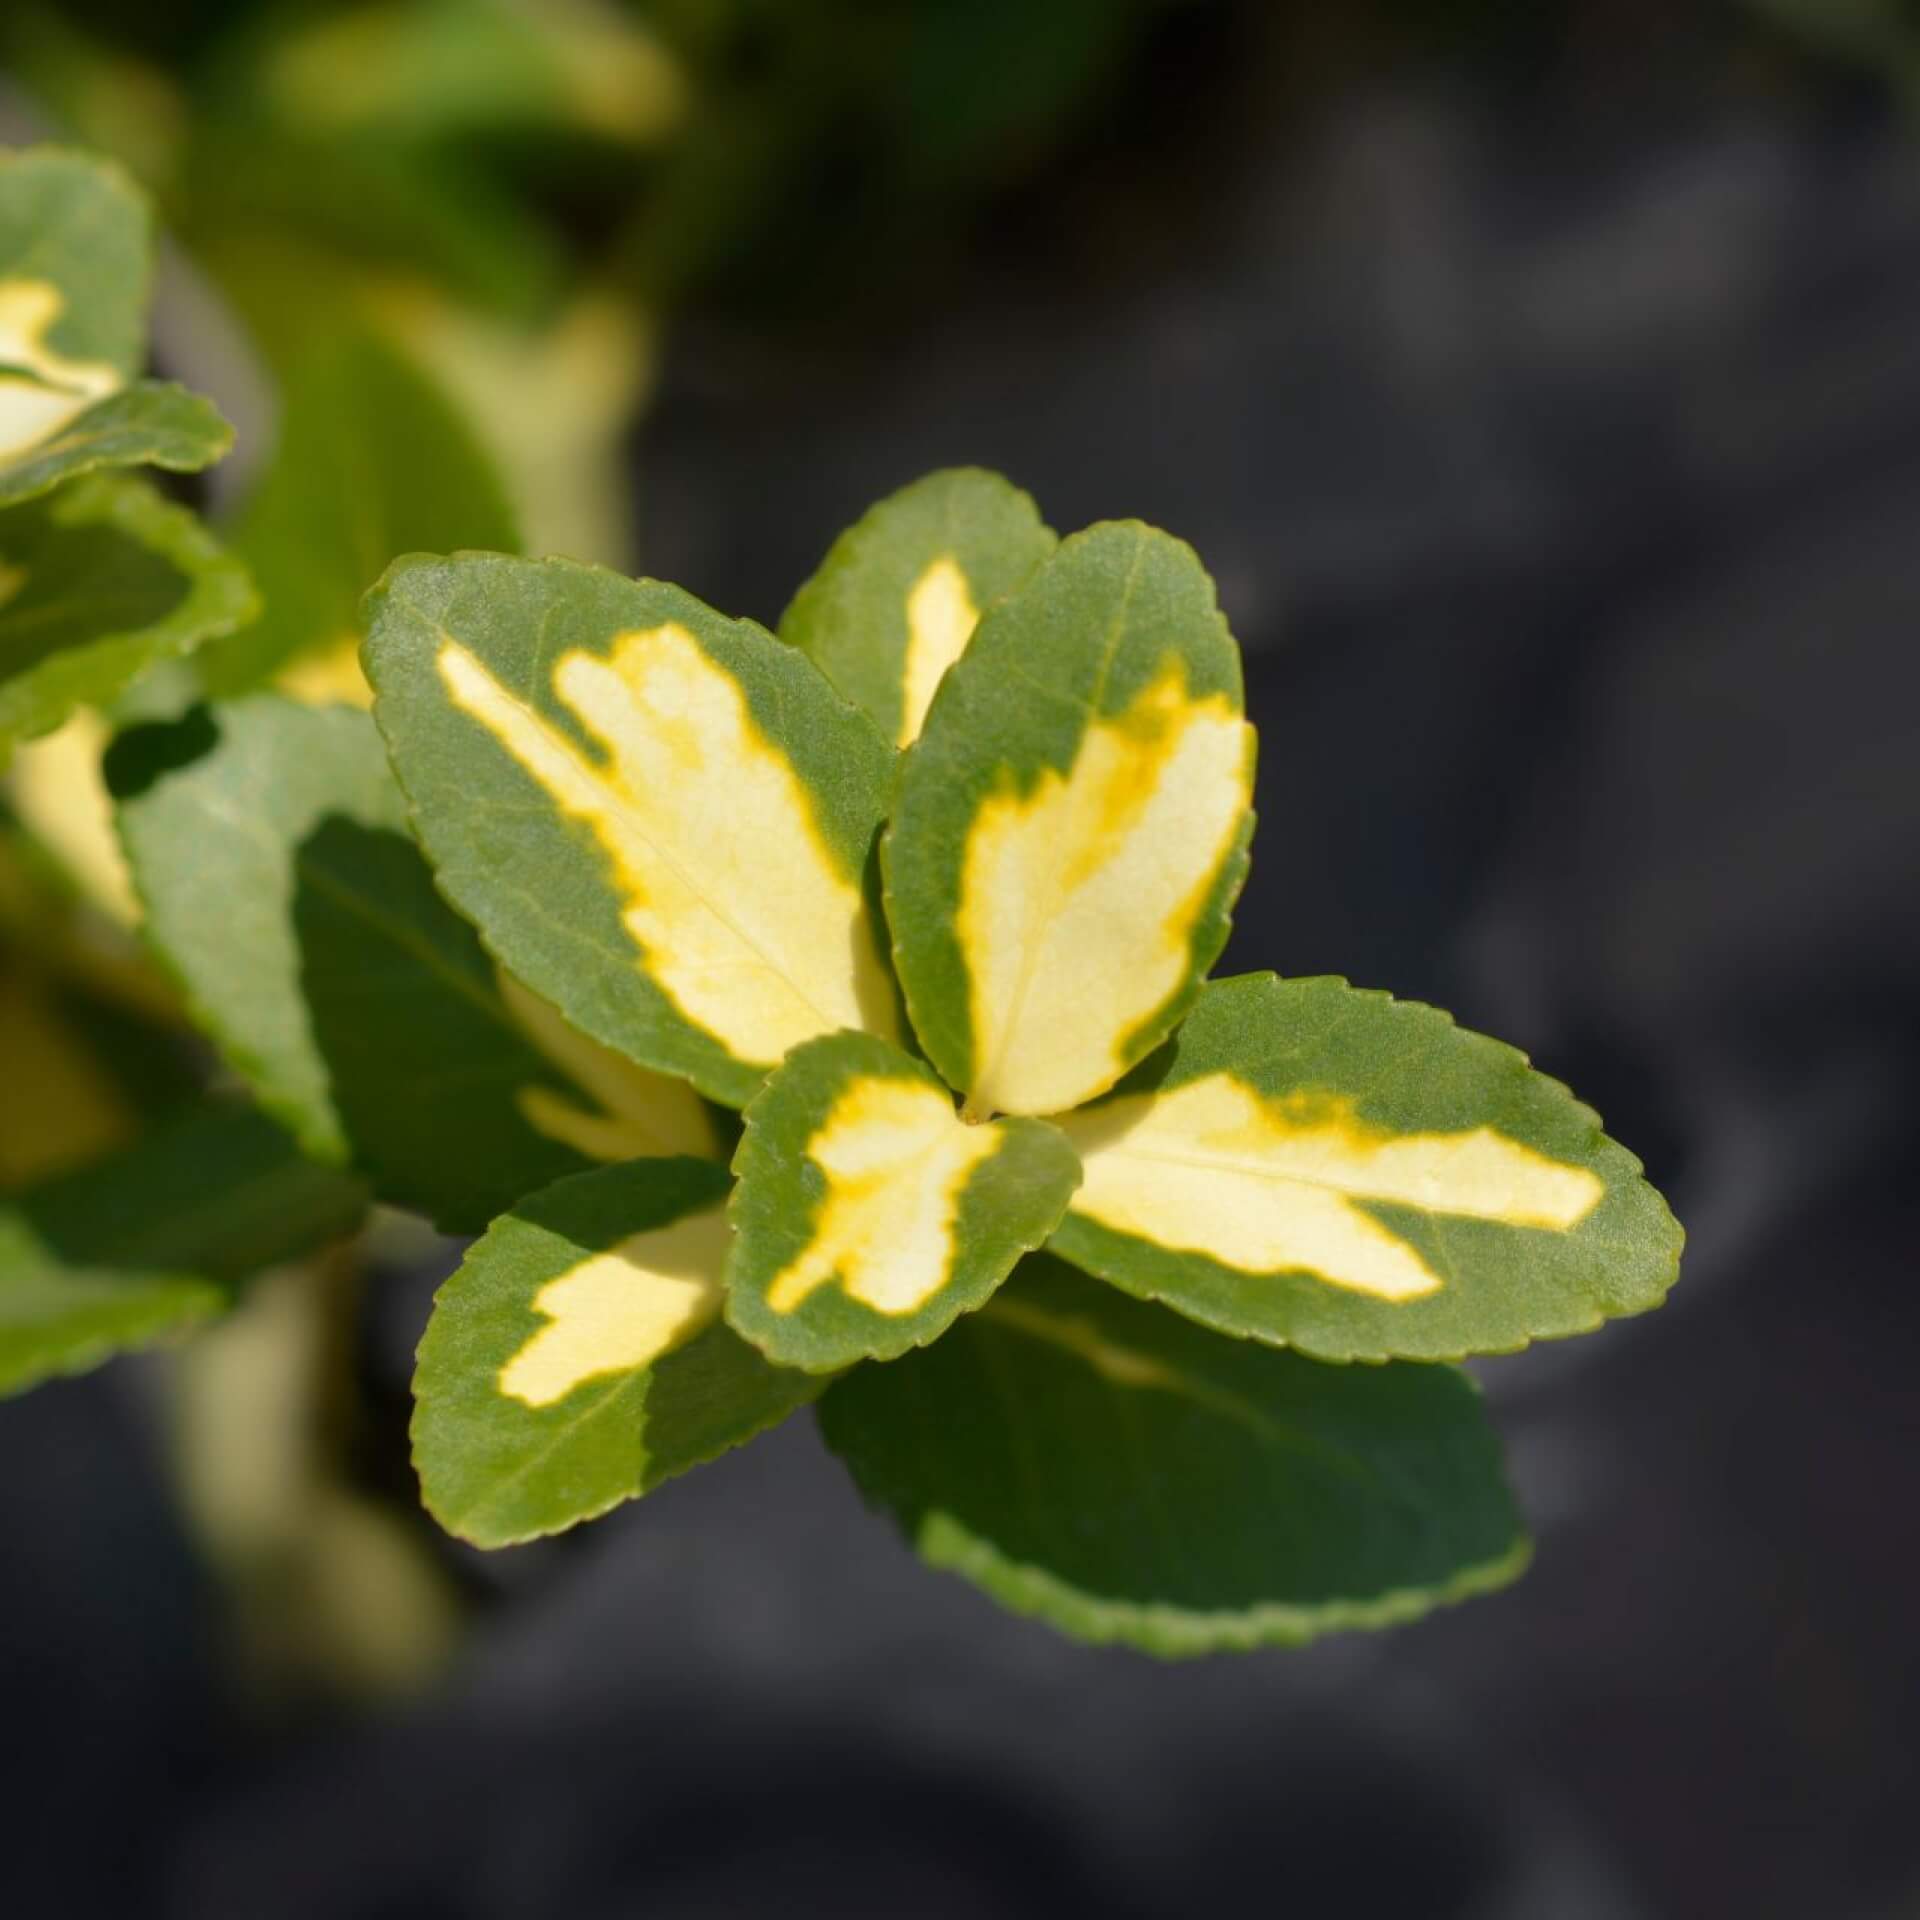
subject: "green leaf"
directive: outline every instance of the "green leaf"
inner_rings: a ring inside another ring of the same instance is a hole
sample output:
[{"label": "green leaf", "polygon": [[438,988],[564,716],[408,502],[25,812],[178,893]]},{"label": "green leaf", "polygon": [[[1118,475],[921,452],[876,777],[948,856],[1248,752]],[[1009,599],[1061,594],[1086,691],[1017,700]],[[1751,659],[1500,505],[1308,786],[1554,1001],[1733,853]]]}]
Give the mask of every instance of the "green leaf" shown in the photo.
[{"label": "green leaf", "polygon": [[926,1343],[993,1294],[1022,1254],[1040,1245],[1058,1223],[1080,1174],[1074,1155],[1057,1128],[1031,1118],[968,1126],[956,1116],[951,1093],[923,1064],[874,1036],[847,1032],[820,1038],[793,1050],[746,1111],[745,1131],[734,1165],[740,1181],[729,1207],[737,1238],[727,1268],[727,1316],[734,1327],[780,1365],[834,1371],[862,1358],[889,1359]]},{"label": "green leaf", "polygon": [[806,659],[749,622],[725,619],[678,589],[568,563],[474,556],[401,562],[372,597],[366,660],[382,728],[438,881],[503,963],[583,1030],[642,1064],[686,1076],[714,1100],[742,1106],[793,1044],[847,1026],[895,1034],[898,1017],[866,882],[894,755],[868,720],[844,702]]},{"label": "green leaf", "polygon": [[232,433],[209,402],[163,382],[135,381],[144,360],[150,269],[150,217],[144,199],[115,166],[80,154],[43,147],[0,157],[0,507],[29,499],[76,475],[101,467],[152,464],[185,471],[204,467],[227,451]]},{"label": "green leaf", "polygon": [[820,1378],[773,1368],[719,1320],[726,1240],[724,1168],[680,1159],[637,1161],[569,1178],[526,1198],[492,1226],[437,1295],[415,1379],[414,1455],[427,1507],[446,1529],[479,1546],[496,1547],[555,1532],[642,1493],[773,1426],[822,1390]]},{"label": "green leaf", "polygon": [[256,85],[276,116],[294,128],[335,137],[398,146],[580,131],[623,142],[656,139],[676,121],[685,102],[680,71],[654,34],[619,10],[585,5],[503,6],[488,0],[370,0],[344,11],[296,21],[266,47]]},{"label": "green leaf", "polygon": [[104,940],[96,953],[74,942],[72,952],[94,970],[63,973],[41,956],[0,944],[0,1062],[5,1062],[4,1097],[0,1099],[0,1193],[12,1193],[98,1159],[134,1140],[144,1123],[183,1106],[199,1093],[201,1076],[186,1037],[155,1008],[123,999],[115,990],[111,971],[125,965]]},{"label": "green leaf", "polygon": [[871,1502],[891,1511],[926,1560],[975,1582],[1003,1604],[1092,1642],[1120,1641],[1165,1657],[1302,1642],[1332,1630],[1389,1625],[1516,1578],[1529,1551],[1475,1387],[1455,1369],[1413,1365],[1342,1369],[1219,1336],[1135,1302],[1041,1255],[933,1348],[888,1367],[862,1367],[834,1387],[819,1411],[823,1432]]},{"label": "green leaf", "polygon": [[288,662],[334,650],[351,663],[361,638],[361,601],[394,558],[410,552],[518,548],[519,531],[492,463],[451,403],[416,364],[373,335],[348,328],[308,350],[289,378],[275,457],[239,524],[234,544],[261,588],[265,608],[256,623],[201,659],[208,690],[223,696],[250,690]]},{"label": "green leaf", "polygon": [[1136,523],[1112,523],[1069,537],[1020,590],[987,612],[904,758],[883,854],[896,964],[916,1031],[929,1056],[973,1112],[1059,1113],[1104,1090],[1172,1029],[1227,936],[1230,905],[1246,873],[1254,738],[1242,715],[1239,657],[1199,561],[1184,544]]},{"label": "green leaf", "polygon": [[11,1210],[0,1206],[0,1397],[21,1392],[51,1377],[82,1373],[117,1355],[182,1335],[225,1309],[225,1290],[192,1275],[70,1267],[47,1252]]},{"label": "green leaf", "polygon": [[664,1152],[718,1153],[713,1121],[691,1090],[599,1049],[492,964],[469,926],[441,899],[415,846],[372,719],[347,708],[313,709],[267,694],[197,710],[176,723],[125,734],[108,760],[122,836],[145,909],[145,928],[203,1025],[264,1105],[286,1123],[315,1158],[363,1165],[385,1199],[421,1209],[451,1230],[475,1230],[526,1191],[601,1160]]},{"label": "green leaf", "polygon": [[1084,1160],[1086,1178],[1051,1246],[1089,1272],[1219,1329],[1334,1359],[1445,1359],[1515,1350],[1535,1338],[1569,1335],[1658,1305],[1676,1277],[1682,1232],[1632,1155],[1602,1134],[1597,1116],[1505,1044],[1456,1028],[1445,1013],[1326,977],[1285,981],[1265,973],[1210,984],[1175,1039],[1103,1102],[1061,1122]]},{"label": "green leaf", "polygon": [[100,469],[149,465],[180,472],[198,471],[221,459],[232,445],[233,431],[211,402],[174,383],[142,380],[71,417],[58,432],[23,451],[0,457],[0,508],[43,495],[63,481]]},{"label": "green leaf", "polygon": [[184,1331],[227,1306],[234,1283],[261,1268],[295,1256],[353,1229],[365,1209],[365,1192],[357,1182],[303,1159],[283,1131],[253,1109],[210,1100],[97,1165],[65,1175],[0,1206],[0,1392],[15,1392],[54,1374],[81,1372],[120,1351]]},{"label": "green leaf", "polygon": [[58,726],[78,706],[106,703],[159,661],[176,658],[245,621],[255,605],[247,575],[193,516],[129,476],[101,476],[74,484],[47,498],[0,511],[0,761],[14,742]]},{"label": "green leaf", "polygon": [[843,693],[869,713],[887,737],[905,747],[919,734],[930,701],[945,672],[964,651],[982,610],[1020,586],[1057,544],[1031,499],[1000,476],[980,469],[956,469],[932,473],[881,501],[836,541],[818,570],[797,593],[780,622],[780,637],[808,654]]}]

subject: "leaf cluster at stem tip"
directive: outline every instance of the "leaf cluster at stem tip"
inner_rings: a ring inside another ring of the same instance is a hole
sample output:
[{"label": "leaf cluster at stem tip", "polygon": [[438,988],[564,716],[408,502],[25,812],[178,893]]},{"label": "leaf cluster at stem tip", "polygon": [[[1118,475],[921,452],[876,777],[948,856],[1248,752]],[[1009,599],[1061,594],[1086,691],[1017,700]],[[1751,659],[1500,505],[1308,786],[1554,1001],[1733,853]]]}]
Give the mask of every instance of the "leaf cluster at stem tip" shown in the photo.
[{"label": "leaf cluster at stem tip", "polygon": [[[1249,869],[1257,756],[1237,647],[1200,560],[1184,542],[1132,520],[1056,535],[1024,492],[978,468],[936,472],[882,501],[836,541],[772,633],[662,582],[520,555],[510,497],[446,397],[387,341],[342,329],[290,374],[280,451],[238,521],[238,559],[137,471],[205,466],[230,437],[206,401],[143,378],[151,219],[119,174],[82,155],[0,155],[0,753],[81,719],[23,752],[12,794],[25,824],[69,821],[105,739],[114,836],[67,863],[123,926],[93,975],[203,1032],[250,1098],[148,1110],[52,1017],[53,991],[0,946],[0,1032],[35,1035],[32,1138],[0,1132],[0,1392],[187,1330],[223,1309],[247,1274],[354,1228],[374,1198],[476,1239],[438,1294],[418,1355],[413,1443],[425,1504],[452,1533],[491,1548],[566,1529],[710,1460],[815,1402],[826,1443],[928,1562],[1073,1635],[1178,1656],[1390,1624],[1513,1579],[1530,1551],[1477,1388],[1457,1364],[1656,1307],[1676,1277],[1681,1232],[1633,1158],[1565,1088],[1438,1011],[1329,978],[1211,977]],[[0,818],[0,908],[16,891],[14,825]]]}]

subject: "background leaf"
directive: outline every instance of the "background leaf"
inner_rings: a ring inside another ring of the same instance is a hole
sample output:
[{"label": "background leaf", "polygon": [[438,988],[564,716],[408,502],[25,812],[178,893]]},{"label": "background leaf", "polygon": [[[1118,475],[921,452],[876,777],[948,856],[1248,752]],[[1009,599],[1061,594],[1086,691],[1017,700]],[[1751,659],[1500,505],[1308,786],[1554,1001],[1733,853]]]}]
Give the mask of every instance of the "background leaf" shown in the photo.
[{"label": "background leaf", "polygon": [[644,1152],[719,1151],[712,1121],[690,1089],[606,1055],[503,980],[471,929],[440,897],[413,841],[372,720],[345,708],[313,709],[265,693],[195,711],[176,723],[125,734],[109,756],[121,830],[146,913],[146,929],[203,1024],[260,1098],[317,1158],[363,1164],[383,1197],[425,1211],[450,1230],[475,1230],[521,1194],[600,1159]]},{"label": "background leaf", "polygon": [[181,472],[199,471],[221,459],[232,448],[233,430],[210,401],[174,383],[142,380],[80,412],[52,436],[0,460],[0,508],[45,494],[62,482],[99,469],[145,465]]},{"label": "background leaf", "polygon": [[0,507],[31,498],[72,477],[101,467],[152,464],[187,472],[217,460],[231,444],[231,431],[209,402],[165,382],[137,381],[145,356],[152,227],[146,201],[115,165],[53,147],[0,155]]},{"label": "background leaf", "polygon": [[[116,164],[97,157],[52,146],[0,153],[0,281],[50,285],[58,299],[53,312],[35,329],[36,343],[62,361],[104,364],[126,380],[139,370],[145,351],[151,258],[151,221],[145,198]],[[0,355],[10,367],[20,367],[24,354]]]},{"label": "background leaf", "polygon": [[1454,1369],[1403,1364],[1374,1369],[1333,1367],[1209,1333],[1039,1256],[932,1348],[886,1367],[863,1366],[834,1388],[820,1407],[821,1428],[870,1501],[891,1511],[928,1562],[972,1580],[999,1601],[1079,1637],[1171,1656],[1303,1642],[1329,1630],[1394,1623],[1515,1578],[1529,1551],[1475,1387]]},{"label": "background leaf", "polygon": [[415,1376],[414,1456],[427,1506],[448,1530],[480,1546],[498,1546],[556,1531],[602,1512],[749,1439],[819,1393],[820,1378],[773,1368],[719,1319],[727,1176],[721,1167],[684,1159],[638,1161],[566,1179],[524,1200],[492,1226],[437,1295]]},{"label": "background leaf", "polygon": [[678,589],[567,563],[471,555],[399,565],[372,598],[367,660],[379,719],[438,880],[505,965],[587,1032],[642,1064],[685,1075],[714,1100],[742,1106],[791,1044],[846,1025],[894,1032],[897,1010],[865,884],[894,756],[876,730],[800,655],[749,622],[725,619]]},{"label": "background leaf", "polygon": [[360,1183],[302,1158],[284,1131],[251,1108],[213,1100],[158,1128],[119,1154],[0,1203],[0,1392],[18,1391],[54,1374],[82,1371],[120,1351],[184,1330],[224,1308],[237,1281],[352,1230],[366,1208]]},{"label": "background leaf", "polygon": [[1111,523],[1071,536],[1016,594],[991,609],[936,697],[921,736],[904,757],[883,855],[897,969],[917,1033],[930,1058],[975,1112],[1059,1113],[1102,1091],[1171,1029],[1225,940],[1230,905],[1246,873],[1254,742],[1242,716],[1240,661],[1204,570],[1186,545],[1136,523]]},{"label": "background leaf", "polygon": [[1080,1174],[1077,1161],[1060,1132],[1043,1122],[1019,1119],[969,1127],[955,1115],[952,1094],[925,1065],[870,1035],[841,1032],[796,1047],[747,1109],[729,1214],[737,1233],[727,1271],[727,1315],[734,1327],[780,1364],[833,1371],[862,1358],[889,1359],[934,1339],[958,1316],[986,1300],[1024,1253],[1040,1245],[1058,1222]]},{"label": "background leaf", "polygon": [[394,558],[410,552],[519,548],[519,529],[491,460],[434,381],[405,356],[367,331],[334,331],[306,351],[286,382],[278,441],[271,464],[242,516],[234,541],[262,590],[263,609],[256,622],[201,660],[205,684],[218,696],[250,690],[289,662],[310,658],[335,668],[344,686],[357,682],[362,598]]},{"label": "background leaf", "polygon": [[37,501],[0,511],[0,760],[12,742],[49,731],[80,705],[106,703],[157,662],[177,658],[245,621],[255,604],[247,575],[188,511],[166,502],[142,482],[128,476],[97,476]]},{"label": "background leaf", "polygon": [[1282,981],[1267,973],[1209,984],[1175,1039],[1103,1102],[1063,1122],[1086,1162],[1086,1181],[1052,1244],[1057,1252],[1117,1285],[1216,1327],[1333,1359],[1440,1358],[1511,1351],[1533,1338],[1574,1334],[1659,1304],[1676,1276],[1682,1233],[1632,1155],[1604,1136],[1596,1115],[1505,1044],[1457,1028],[1446,1013],[1327,978]]},{"label": "background leaf", "polygon": [[928,474],[877,504],[835,542],[819,568],[797,593],[780,622],[780,637],[809,655],[845,695],[866,710],[887,737],[904,746],[918,736],[934,689],[970,638],[981,611],[1020,585],[1057,544],[1030,497],[995,473],[967,467]]}]

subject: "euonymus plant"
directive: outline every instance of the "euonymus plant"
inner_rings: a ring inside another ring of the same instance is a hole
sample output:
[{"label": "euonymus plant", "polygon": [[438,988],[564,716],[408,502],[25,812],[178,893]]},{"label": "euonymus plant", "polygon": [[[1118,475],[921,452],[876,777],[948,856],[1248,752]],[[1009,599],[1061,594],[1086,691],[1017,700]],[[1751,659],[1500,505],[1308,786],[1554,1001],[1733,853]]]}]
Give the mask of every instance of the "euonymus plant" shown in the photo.
[{"label": "euonymus plant", "polygon": [[[85,810],[57,779],[45,784],[44,845],[0,807],[0,1393],[184,1330],[223,1310],[246,1275],[352,1228],[366,1208],[361,1183],[300,1154],[282,1129],[242,1103],[194,1099],[195,1078],[164,1044],[173,1010],[126,941],[96,938],[80,926],[57,868],[58,842]],[[153,685],[193,652],[245,626],[258,609],[247,571],[188,509],[167,498],[141,469],[199,470],[225,453],[232,434],[209,402],[143,376],[152,237],[147,205],[116,169],[78,153],[42,149],[0,157],[0,771],[30,737]]]},{"label": "euonymus plant", "polygon": [[[439,1294],[419,1352],[413,1441],[425,1503],[450,1532],[490,1548],[599,1515],[815,1403],[826,1442],[928,1559],[1075,1634],[1171,1654],[1250,1646],[1397,1620],[1513,1577],[1528,1550],[1477,1390],[1456,1364],[1656,1306],[1675,1277],[1680,1232],[1637,1163],[1564,1088],[1438,1012],[1329,979],[1208,978],[1248,871],[1254,762],[1237,649],[1194,552],[1146,525],[1106,522],[1060,540],[1008,482],[972,469],[936,473],[884,501],[838,541],[772,634],[671,586],[561,560],[471,552],[394,563],[355,619],[374,710],[296,703],[235,666],[283,645],[214,649],[199,705],[121,733],[107,764],[146,937],[201,1029],[299,1150],[295,1163],[477,1238]],[[34,406],[80,352],[16,299]],[[297,573],[297,485],[267,495],[283,574]]]}]

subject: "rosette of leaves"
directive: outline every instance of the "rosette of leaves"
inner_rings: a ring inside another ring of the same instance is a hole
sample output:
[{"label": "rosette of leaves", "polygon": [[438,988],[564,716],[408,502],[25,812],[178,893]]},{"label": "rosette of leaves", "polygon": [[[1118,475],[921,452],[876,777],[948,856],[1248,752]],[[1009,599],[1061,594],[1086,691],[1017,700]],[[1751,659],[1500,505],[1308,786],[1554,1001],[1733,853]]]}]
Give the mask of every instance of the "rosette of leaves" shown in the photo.
[{"label": "rosette of leaves", "polygon": [[[366,607],[374,718],[253,695],[124,744],[112,772],[152,935],[235,1066],[303,1143],[452,1226],[487,1227],[439,1294],[419,1354],[414,1448],[427,1506],[455,1534],[494,1547],[570,1527],[818,1402],[826,1440],[927,1559],[1076,1635],[1180,1655],[1396,1621],[1514,1576],[1528,1549],[1476,1388],[1455,1363],[1656,1306],[1675,1277],[1680,1231],[1634,1160],[1565,1089],[1440,1013],[1330,979],[1208,979],[1248,867],[1254,763],[1237,650],[1196,555],[1148,526],[1106,523],[1059,540],[1006,481],[972,470],[936,474],[882,503],[836,544],[774,634],[665,585],[562,561],[472,553],[395,564]],[[252,979],[221,952],[265,955]]]},{"label": "rosette of leaves", "polygon": [[254,607],[247,576],[188,511],[165,500],[132,469],[199,470],[227,451],[232,432],[209,402],[174,384],[143,378],[152,247],[152,218],[144,200],[113,165],[78,153],[44,148],[0,153],[0,766],[16,742],[58,726],[76,707],[105,704],[149,669],[243,623]]}]

